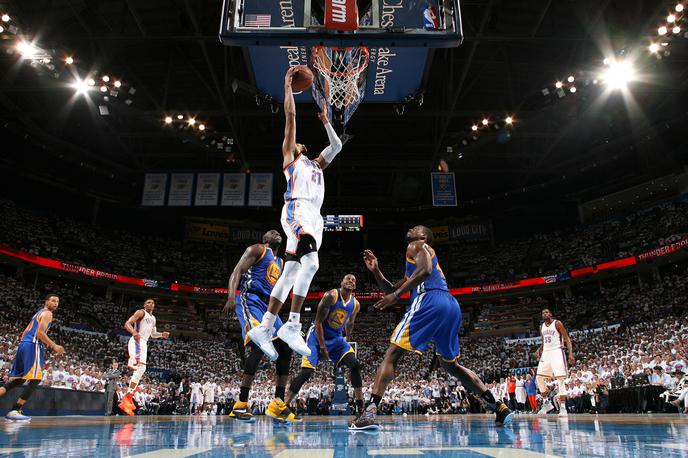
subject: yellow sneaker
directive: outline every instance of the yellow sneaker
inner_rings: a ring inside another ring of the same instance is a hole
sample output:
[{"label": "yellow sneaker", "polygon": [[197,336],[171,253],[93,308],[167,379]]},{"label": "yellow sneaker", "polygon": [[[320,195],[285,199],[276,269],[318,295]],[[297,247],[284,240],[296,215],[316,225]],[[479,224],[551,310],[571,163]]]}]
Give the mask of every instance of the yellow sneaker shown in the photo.
[{"label": "yellow sneaker", "polygon": [[265,413],[276,420],[283,422],[288,422],[293,423],[302,422],[302,419],[294,414],[284,402],[278,398],[274,398],[268,406]]},{"label": "yellow sneaker", "polygon": [[240,421],[249,422],[255,421],[253,414],[249,410],[249,406],[247,402],[236,401],[231,412],[228,416],[236,419]]}]

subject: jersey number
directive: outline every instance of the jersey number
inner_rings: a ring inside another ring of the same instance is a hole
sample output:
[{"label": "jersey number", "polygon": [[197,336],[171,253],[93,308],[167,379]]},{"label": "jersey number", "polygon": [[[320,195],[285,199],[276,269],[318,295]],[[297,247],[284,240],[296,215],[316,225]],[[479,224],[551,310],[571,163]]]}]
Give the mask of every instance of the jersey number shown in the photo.
[{"label": "jersey number", "polygon": [[551,343],[551,336],[546,336],[545,339],[545,343],[549,343],[547,344]]},{"label": "jersey number", "polygon": [[312,173],[312,181],[317,184],[320,185],[322,184],[322,173],[316,170],[313,170]]}]

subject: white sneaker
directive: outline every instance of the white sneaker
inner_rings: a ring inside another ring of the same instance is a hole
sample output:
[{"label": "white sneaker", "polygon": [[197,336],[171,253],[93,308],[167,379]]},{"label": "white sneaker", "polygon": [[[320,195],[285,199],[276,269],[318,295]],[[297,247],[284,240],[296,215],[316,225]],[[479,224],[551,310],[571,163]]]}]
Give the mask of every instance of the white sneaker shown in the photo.
[{"label": "white sneaker", "polygon": [[545,414],[551,411],[554,407],[549,399],[548,399],[543,402],[542,408],[538,411],[538,414]]},{"label": "white sneaker", "polygon": [[283,341],[293,350],[303,356],[311,356],[311,351],[304,340],[301,333],[302,326],[301,323],[288,322],[283,324],[277,332],[277,336]]},{"label": "white sneaker", "polygon": [[568,416],[568,412],[566,407],[564,403],[562,401],[560,404],[559,416],[561,417],[565,417]]},{"label": "white sneaker", "polygon": [[16,410],[12,410],[6,414],[5,418],[9,420],[16,421],[30,421],[31,417],[26,416],[21,413],[21,412]]},{"label": "white sneaker", "polygon": [[279,355],[272,342],[272,337],[273,331],[262,324],[260,324],[249,331],[247,335],[267,356],[272,361],[276,361]]}]

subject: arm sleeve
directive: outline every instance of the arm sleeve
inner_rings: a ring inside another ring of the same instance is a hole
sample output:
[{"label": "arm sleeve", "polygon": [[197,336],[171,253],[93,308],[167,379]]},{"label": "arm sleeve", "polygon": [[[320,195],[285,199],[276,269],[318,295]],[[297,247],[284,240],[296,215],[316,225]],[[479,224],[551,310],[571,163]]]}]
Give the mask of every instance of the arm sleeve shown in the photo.
[{"label": "arm sleeve", "polygon": [[155,339],[163,338],[162,337],[162,333],[158,332],[157,329],[158,328],[153,328],[153,330],[151,333],[151,337]]},{"label": "arm sleeve", "polygon": [[331,124],[329,122],[324,126],[327,133],[330,145],[324,149],[321,153],[322,156],[328,164],[332,162],[337,154],[341,151],[342,147],[342,143],[340,139]]}]

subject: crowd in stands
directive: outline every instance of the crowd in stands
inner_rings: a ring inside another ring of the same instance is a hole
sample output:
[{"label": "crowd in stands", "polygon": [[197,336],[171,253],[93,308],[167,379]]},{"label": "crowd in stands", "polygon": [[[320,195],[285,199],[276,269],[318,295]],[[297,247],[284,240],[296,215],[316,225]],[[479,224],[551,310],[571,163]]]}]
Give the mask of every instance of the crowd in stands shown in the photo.
[{"label": "crowd in stands", "polygon": [[[669,244],[688,235],[688,202],[681,200],[656,205],[627,215],[549,233],[537,233],[524,239],[455,243],[437,246],[438,252],[451,286],[477,285],[559,273],[640,253],[646,250]],[[176,280],[206,286],[225,286],[229,273],[245,248],[244,244],[226,244],[211,242],[182,241],[91,226],[75,220],[22,208],[10,201],[0,199],[0,231],[7,234],[6,243],[15,248],[26,250],[34,254],[101,269],[109,272],[166,281]],[[320,270],[314,281],[313,291],[327,290],[347,272],[358,274],[360,291],[376,291],[377,287],[362,265],[360,252],[344,246],[338,241],[328,248],[327,257],[338,262],[321,262]],[[382,265],[392,278],[402,276],[403,253],[382,247],[376,250]]]}]

